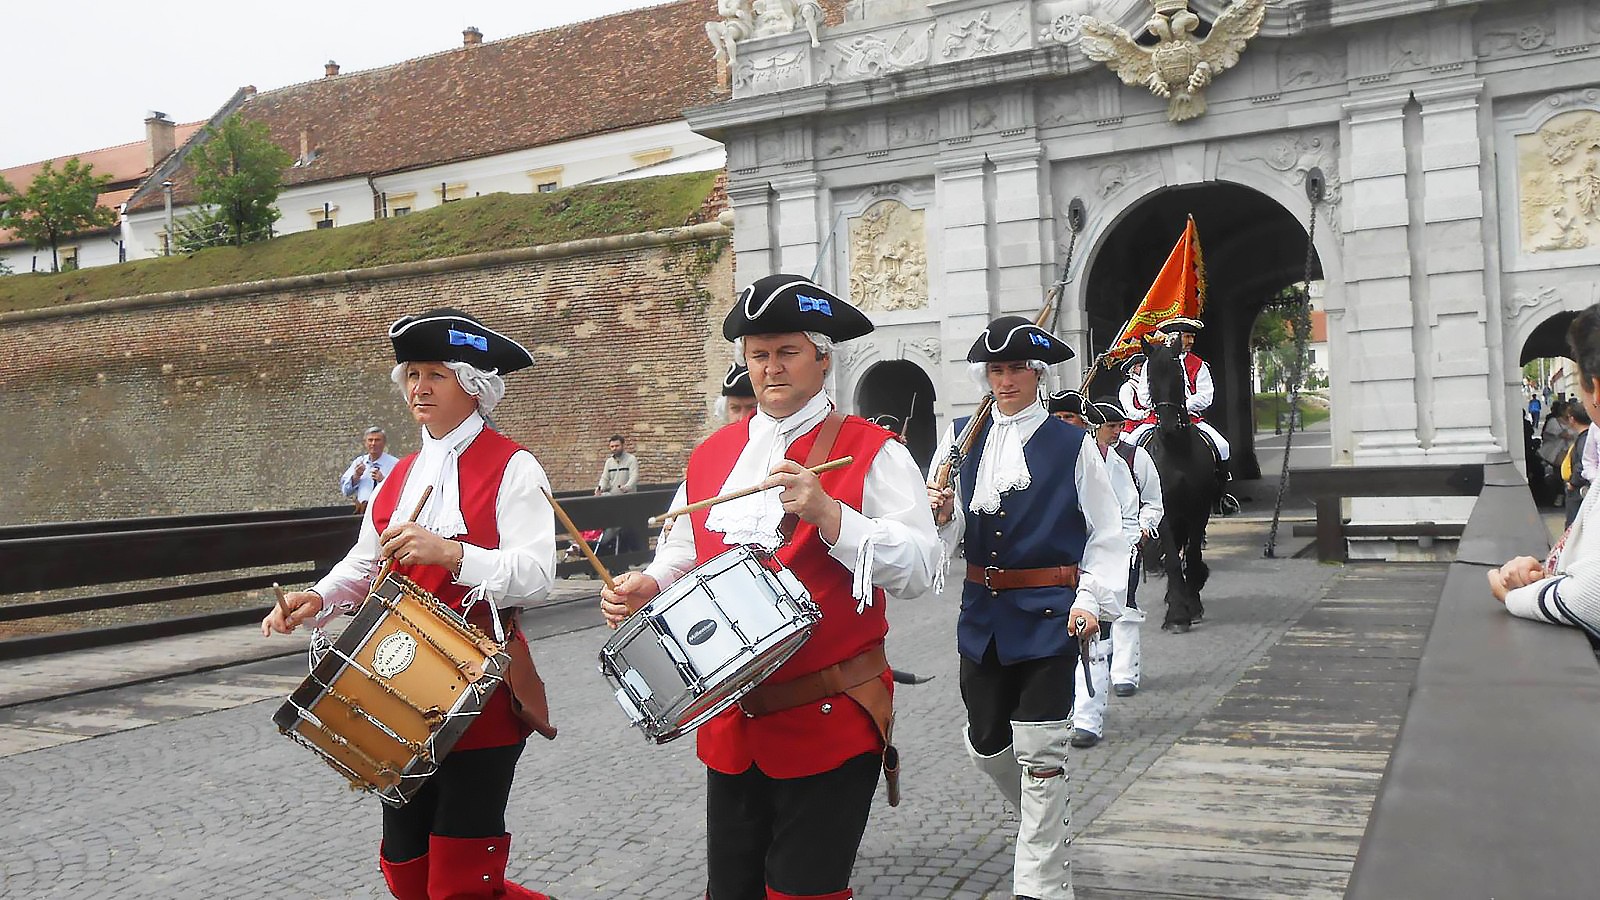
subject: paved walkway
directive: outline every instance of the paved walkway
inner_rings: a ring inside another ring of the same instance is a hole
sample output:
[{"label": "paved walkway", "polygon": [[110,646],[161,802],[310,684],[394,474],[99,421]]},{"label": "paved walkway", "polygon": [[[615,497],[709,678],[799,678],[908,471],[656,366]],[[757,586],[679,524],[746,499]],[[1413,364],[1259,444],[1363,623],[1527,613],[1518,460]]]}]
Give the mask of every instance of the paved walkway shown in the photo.
[{"label": "paved walkway", "polygon": [[[0,867],[7,897],[383,897],[376,866],[377,802],[351,793],[320,761],[277,734],[270,718],[286,688],[299,680],[298,659],[280,659],[0,709],[4,730],[75,738],[0,758],[0,806],[18,813],[0,824]],[[529,745],[508,815],[514,831],[512,874],[567,899],[698,896],[703,887],[703,771],[688,740],[655,748],[626,727],[593,663],[603,638],[587,601],[557,608],[534,649],[550,687],[560,740]],[[937,676],[933,683],[899,689],[897,734],[904,758],[903,804],[877,807],[856,867],[856,889],[861,898],[1008,898],[1014,815],[966,760],[958,730],[963,719],[952,640],[957,599],[945,596],[891,604],[890,656],[900,668]],[[1213,531],[1206,622],[1189,635],[1172,636],[1146,626],[1145,688],[1133,698],[1113,699],[1106,743],[1074,754],[1075,824],[1088,831],[1158,764],[1329,590],[1346,570],[1295,559],[1260,560],[1261,524],[1223,520]],[[0,665],[0,696],[20,696],[12,671]],[[1083,898],[1125,896],[1100,891],[1083,871]]]}]

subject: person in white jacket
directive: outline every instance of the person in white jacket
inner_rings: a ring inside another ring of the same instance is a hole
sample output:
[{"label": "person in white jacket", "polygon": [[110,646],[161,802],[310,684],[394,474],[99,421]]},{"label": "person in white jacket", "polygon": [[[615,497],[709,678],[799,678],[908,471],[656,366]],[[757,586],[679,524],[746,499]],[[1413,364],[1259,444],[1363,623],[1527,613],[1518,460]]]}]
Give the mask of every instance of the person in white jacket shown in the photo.
[{"label": "person in white jacket", "polygon": [[[1517,557],[1488,572],[1490,590],[1511,614],[1535,620],[1581,628],[1600,646],[1600,524],[1592,490],[1583,502],[1578,516],[1544,561],[1530,556]],[[1580,312],[1568,330],[1569,349],[1579,368],[1579,399],[1594,421],[1600,420],[1600,312],[1600,303]]]},{"label": "person in white jacket", "polygon": [[[1112,648],[1109,672],[1113,692],[1118,696],[1130,696],[1137,692],[1141,677],[1142,657],[1140,626],[1147,616],[1136,604],[1136,593],[1140,572],[1140,542],[1142,538],[1156,538],[1164,516],[1164,509],[1160,476],[1152,458],[1144,448],[1121,441],[1111,448],[1131,472],[1133,485],[1137,493],[1137,517],[1133,523],[1124,522],[1133,545],[1124,616],[1113,623],[1110,635]],[[1125,426],[1123,409],[1103,401],[1094,405],[1109,427],[1119,430]]]}]

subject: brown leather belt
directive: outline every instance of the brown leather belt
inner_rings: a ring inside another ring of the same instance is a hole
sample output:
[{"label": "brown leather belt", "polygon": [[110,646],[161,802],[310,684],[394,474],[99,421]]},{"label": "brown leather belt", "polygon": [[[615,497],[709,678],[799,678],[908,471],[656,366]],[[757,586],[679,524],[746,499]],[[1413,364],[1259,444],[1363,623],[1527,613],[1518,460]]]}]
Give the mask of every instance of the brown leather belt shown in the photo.
[{"label": "brown leather belt", "polygon": [[982,567],[968,563],[965,580],[983,585],[991,591],[1059,586],[1075,588],[1078,582],[1078,569],[1077,565],[1022,569],[1002,569],[995,567]]},{"label": "brown leather belt", "polygon": [[800,706],[842,693],[880,676],[888,667],[883,645],[879,644],[861,654],[818,671],[781,683],[765,682],[740,699],[740,705],[750,716],[760,716]]}]

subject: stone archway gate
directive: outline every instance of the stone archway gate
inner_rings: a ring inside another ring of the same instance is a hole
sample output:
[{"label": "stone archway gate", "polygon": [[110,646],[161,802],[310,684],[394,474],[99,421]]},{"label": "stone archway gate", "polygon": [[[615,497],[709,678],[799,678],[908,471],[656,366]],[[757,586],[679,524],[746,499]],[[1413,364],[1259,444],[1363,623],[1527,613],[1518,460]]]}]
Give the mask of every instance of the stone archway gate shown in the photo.
[{"label": "stone archway gate", "polygon": [[[929,369],[943,418],[969,410],[979,397],[960,360],[973,336],[993,314],[1034,312],[1062,264],[1068,203],[1081,197],[1088,211],[1073,270],[1078,271],[1122,215],[1149,194],[1178,186],[1225,180],[1254,189],[1303,221],[1307,208],[1302,182],[1314,166],[1328,175],[1329,193],[1315,241],[1327,285],[1336,463],[1468,463],[1505,448],[1518,384],[1515,354],[1527,332],[1555,308],[1580,308],[1600,296],[1600,7],[1574,0],[1544,3],[1384,0],[854,0],[833,4],[725,0],[723,22],[737,33],[730,65],[733,100],[686,113],[693,127],[726,142],[739,279],[781,270],[808,273],[866,307],[880,329],[841,357],[835,396],[848,399],[863,367],[880,358],[908,358]],[[1230,32],[1237,38],[1252,6],[1263,14],[1231,66],[1213,65],[1201,94],[1208,108],[1184,121],[1145,85],[1130,85],[1085,52],[1111,25],[1183,52]],[[1084,347],[1084,278],[1067,285],[1061,328],[1076,348]],[[1076,382],[1078,360],[1060,377]]]}]

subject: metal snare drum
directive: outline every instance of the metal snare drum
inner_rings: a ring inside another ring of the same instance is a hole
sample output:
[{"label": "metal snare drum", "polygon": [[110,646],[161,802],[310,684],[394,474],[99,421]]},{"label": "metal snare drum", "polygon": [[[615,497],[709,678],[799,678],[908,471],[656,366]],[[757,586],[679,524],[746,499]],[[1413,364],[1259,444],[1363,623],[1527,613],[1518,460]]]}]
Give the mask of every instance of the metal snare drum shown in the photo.
[{"label": "metal snare drum", "polygon": [[355,788],[374,792],[388,805],[399,806],[410,800],[481,711],[504,678],[510,659],[497,643],[408,578],[391,574],[376,586],[347,628],[313,665],[310,674],[273,716],[281,732],[317,753]]},{"label": "metal snare drum", "polygon": [[790,658],[810,636],[822,614],[798,579],[767,550],[738,546],[697,567],[624,621],[599,654],[600,671],[612,684],[618,704],[649,741],[662,744],[687,734],[743,697]]}]

